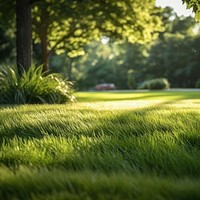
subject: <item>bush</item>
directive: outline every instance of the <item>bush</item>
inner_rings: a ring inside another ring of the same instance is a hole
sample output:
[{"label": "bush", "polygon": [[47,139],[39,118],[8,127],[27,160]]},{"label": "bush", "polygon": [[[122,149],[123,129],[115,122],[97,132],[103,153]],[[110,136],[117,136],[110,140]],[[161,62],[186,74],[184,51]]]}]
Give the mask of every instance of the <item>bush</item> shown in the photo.
[{"label": "bush", "polygon": [[75,97],[72,95],[73,91],[71,82],[64,80],[60,74],[49,74],[42,72],[43,67],[41,66],[37,67],[32,65],[27,72],[24,71],[20,77],[16,67],[10,67],[6,66],[0,70],[0,104],[29,104],[52,103],[65,103],[69,101],[74,101]]},{"label": "bush", "polygon": [[198,80],[197,81],[195,87],[198,88],[200,88],[200,79]]},{"label": "bush", "polygon": [[142,83],[138,88],[139,89],[149,89],[149,81],[146,81]]},{"label": "bush", "polygon": [[156,78],[158,79],[154,79],[146,81],[143,83],[142,84],[139,88],[140,89],[151,89],[149,90],[158,89],[167,89],[171,86],[170,85],[167,79],[165,78]]}]

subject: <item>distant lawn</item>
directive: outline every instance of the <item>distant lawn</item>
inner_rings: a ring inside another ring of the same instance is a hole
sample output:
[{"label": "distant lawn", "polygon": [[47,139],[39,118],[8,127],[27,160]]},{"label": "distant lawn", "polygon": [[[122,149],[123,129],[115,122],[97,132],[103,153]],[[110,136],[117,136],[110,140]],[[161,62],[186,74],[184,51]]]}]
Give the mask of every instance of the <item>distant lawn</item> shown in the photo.
[{"label": "distant lawn", "polygon": [[92,101],[104,101],[123,100],[171,100],[190,99],[200,99],[200,90],[198,91],[144,91],[146,92],[140,91],[130,91],[122,92],[118,91],[98,92],[78,92],[77,94],[78,100],[83,102]]},{"label": "distant lawn", "polygon": [[83,92],[76,94],[81,102],[65,105],[35,105],[13,106],[2,106],[0,110],[0,199],[4,200],[17,199],[41,199],[45,200],[86,199],[154,200],[162,200],[166,199],[173,200],[181,199],[188,200],[196,200],[200,198],[200,92],[158,92],[131,93],[127,92]]}]

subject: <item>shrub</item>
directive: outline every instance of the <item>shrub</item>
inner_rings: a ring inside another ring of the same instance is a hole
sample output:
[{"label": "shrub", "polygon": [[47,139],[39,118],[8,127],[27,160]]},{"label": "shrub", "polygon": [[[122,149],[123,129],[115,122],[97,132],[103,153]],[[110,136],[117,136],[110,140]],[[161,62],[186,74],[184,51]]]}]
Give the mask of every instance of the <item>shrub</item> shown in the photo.
[{"label": "shrub", "polygon": [[64,80],[60,74],[49,74],[42,72],[43,67],[41,66],[37,67],[32,65],[27,72],[24,71],[20,77],[16,67],[10,67],[6,66],[0,70],[0,104],[29,104],[52,103],[65,103],[69,101],[74,101],[75,97],[73,96],[72,83]]},{"label": "shrub", "polygon": [[158,89],[166,89],[170,87],[170,85],[167,79],[165,78],[157,78],[155,79],[154,79],[146,81],[143,83],[142,84],[139,88],[140,89],[151,89],[149,90]]},{"label": "shrub", "polygon": [[195,86],[196,88],[200,88],[200,79],[198,79]]},{"label": "shrub", "polygon": [[138,89],[149,89],[149,82],[151,81],[146,81],[144,82],[140,85]]}]

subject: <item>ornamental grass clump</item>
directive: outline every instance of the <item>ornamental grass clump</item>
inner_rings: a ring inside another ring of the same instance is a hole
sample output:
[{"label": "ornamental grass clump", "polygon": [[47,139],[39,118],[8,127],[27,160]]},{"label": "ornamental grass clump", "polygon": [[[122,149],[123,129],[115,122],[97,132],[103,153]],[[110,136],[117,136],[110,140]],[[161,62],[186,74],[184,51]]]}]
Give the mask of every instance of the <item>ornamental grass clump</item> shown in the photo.
[{"label": "ornamental grass clump", "polygon": [[64,80],[61,74],[53,73],[48,75],[47,72],[43,72],[43,67],[41,66],[37,67],[33,65],[29,69],[28,71],[23,71],[20,77],[16,67],[5,67],[0,70],[0,104],[41,104],[45,103],[54,104],[66,103],[67,102],[74,101],[75,97],[73,95],[72,83],[66,80]]}]

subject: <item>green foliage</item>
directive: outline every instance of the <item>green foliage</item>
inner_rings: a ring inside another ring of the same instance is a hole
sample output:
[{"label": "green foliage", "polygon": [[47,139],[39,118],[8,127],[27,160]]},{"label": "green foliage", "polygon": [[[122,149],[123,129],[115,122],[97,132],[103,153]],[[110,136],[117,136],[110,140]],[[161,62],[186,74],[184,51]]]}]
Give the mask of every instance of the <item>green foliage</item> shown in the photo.
[{"label": "green foliage", "polygon": [[199,22],[200,18],[200,4],[199,0],[182,0],[183,3],[186,3],[188,9],[192,8],[192,9],[195,14],[196,21],[197,19]]},{"label": "green foliage", "polygon": [[[41,54],[40,59],[38,63],[44,64],[44,69],[47,69],[49,65],[48,61],[53,53],[60,54],[65,53],[68,57],[72,58],[84,55],[85,54],[84,45],[95,40],[100,40],[103,35],[114,39],[115,40],[125,40],[134,43],[138,42],[143,44],[157,38],[158,32],[162,30],[162,24],[160,18],[157,14],[159,8],[155,9],[155,0],[148,0],[150,1],[142,0],[138,1],[132,0],[125,0],[112,1],[108,0],[104,1],[100,0],[93,1],[87,0],[83,1],[75,0],[71,1],[55,0],[45,0],[41,1],[31,1],[32,10],[33,34],[33,40],[35,44],[41,44]],[[1,7],[0,8],[0,18],[6,21],[12,21],[12,25],[15,21],[14,11],[11,15],[7,15],[10,7],[11,11],[15,10],[15,5],[16,1],[8,0],[7,2],[0,0]],[[9,20],[4,18],[5,15],[9,16]]]},{"label": "green foliage", "polygon": [[88,89],[100,82],[114,82],[119,89],[128,89],[128,75],[127,77],[128,70],[133,70],[135,71],[134,75],[136,83],[141,84],[145,80],[152,79],[158,77],[166,77],[169,81],[172,87],[181,87],[188,88],[195,87],[195,84],[199,77],[199,57],[200,47],[199,36],[196,36],[194,30],[197,29],[197,25],[192,17],[179,17],[174,14],[172,9],[167,8],[162,12],[163,23],[167,22],[167,26],[165,31],[159,35],[159,39],[148,45],[130,44],[132,43],[123,42],[118,45],[111,39],[108,44],[104,45],[99,42],[94,42],[86,46],[87,55],[74,61],[73,66],[73,74],[74,80],[78,83],[79,89]]},{"label": "green foliage", "polygon": [[140,77],[139,73],[146,59],[148,46],[141,45],[137,44],[133,44],[125,42],[118,44],[115,42],[110,41],[109,43],[105,45],[100,42],[94,42],[89,45],[85,47],[87,54],[83,57],[77,58],[79,59],[74,60],[73,65],[73,76],[78,85],[79,89],[88,89],[92,87],[96,84],[106,82],[111,82],[115,83],[116,87],[119,89],[128,89],[128,70],[134,70],[134,74],[135,82],[140,82]]},{"label": "green foliage", "polygon": [[[48,30],[46,37],[48,38],[49,49],[57,50],[60,54],[59,50],[67,50],[70,57],[76,57],[81,52],[83,44],[85,44],[89,41],[98,39],[103,35],[107,35],[108,37],[125,38],[129,40],[129,42],[149,42],[157,36],[156,31],[162,30],[160,18],[156,15],[155,5],[153,0],[147,1],[146,0],[138,1],[130,0],[126,1],[120,0],[116,2],[114,1],[80,1],[76,0],[72,1],[65,1],[59,0],[59,2],[54,0],[47,0],[43,1],[39,1],[33,5],[33,13],[34,37],[38,42],[42,39],[43,31]],[[38,27],[40,27],[40,32],[38,28]]]},{"label": "green foliage", "polygon": [[72,92],[71,83],[66,81],[62,79],[61,75],[57,74],[47,74],[42,72],[43,67],[41,66],[37,67],[33,65],[27,72],[23,71],[22,75],[20,76],[16,68],[17,67],[8,67],[8,66],[1,69],[0,74],[0,104],[22,104],[29,103],[27,104],[38,103],[64,103],[68,101],[73,101],[74,99]]},{"label": "green foliage", "polygon": [[15,31],[7,29],[6,31],[6,29],[7,27],[5,25],[1,24],[0,25],[0,63],[10,62],[12,60],[13,56],[13,52],[15,40],[14,39],[13,32]]},{"label": "green foliage", "polygon": [[196,85],[196,88],[200,88],[200,78],[196,83],[195,87]]},{"label": "green foliage", "polygon": [[[171,20],[168,27],[171,26],[166,31],[160,35],[159,40],[155,41],[152,46],[149,52],[149,56],[146,60],[146,63],[144,69],[144,75],[146,79],[149,79],[159,77],[166,77],[170,82],[172,87],[194,88],[195,84],[199,77],[199,57],[200,47],[199,42],[200,38],[194,31],[195,29],[198,30],[198,25],[192,17],[177,17],[173,20]],[[170,15],[167,15],[169,19],[170,19]],[[165,15],[165,13],[162,14]]]},{"label": "green foliage", "polygon": [[146,81],[143,83],[142,84],[139,88],[140,89],[148,89],[152,90],[157,89],[167,89],[171,86],[170,85],[168,81],[166,78],[157,78],[155,79],[154,79]]},{"label": "green foliage", "polygon": [[190,16],[188,17],[176,17],[173,21],[172,23],[171,21],[171,30],[167,32],[171,32],[173,34],[179,33],[183,35],[188,37],[189,36],[193,36],[195,35],[193,30],[194,30],[197,24],[194,19],[194,18]]},{"label": "green foliage", "polygon": [[127,82],[129,89],[136,89],[137,87],[134,75],[134,71],[133,70],[129,70],[128,72],[128,76],[127,80],[128,78],[128,84]]}]

